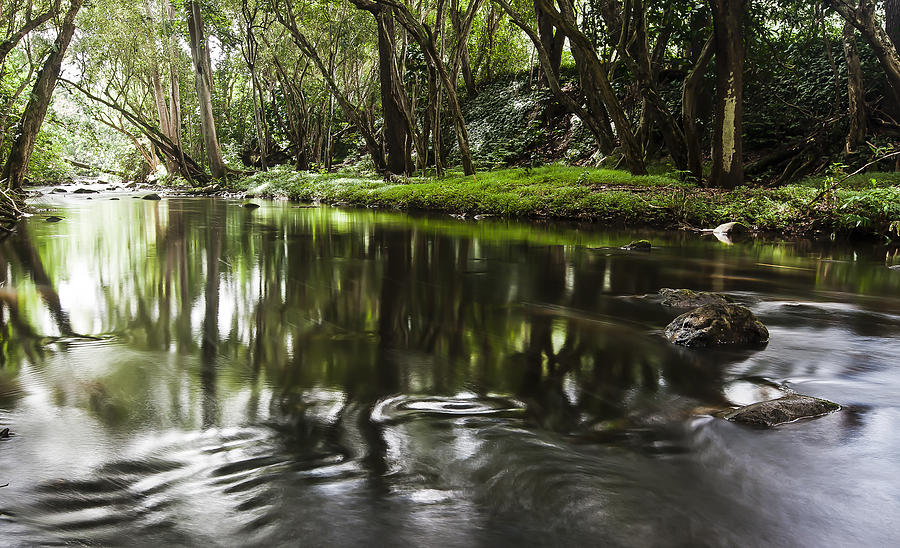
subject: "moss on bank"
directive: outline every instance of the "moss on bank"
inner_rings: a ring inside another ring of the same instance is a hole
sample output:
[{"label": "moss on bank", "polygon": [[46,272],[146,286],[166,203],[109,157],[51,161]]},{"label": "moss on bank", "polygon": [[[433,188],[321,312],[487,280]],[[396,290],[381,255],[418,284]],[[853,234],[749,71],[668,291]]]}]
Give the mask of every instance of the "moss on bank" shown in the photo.
[{"label": "moss on bank", "polygon": [[411,178],[407,182],[385,181],[378,177],[354,174],[298,172],[282,169],[256,174],[234,182],[230,188],[255,196],[284,198],[301,201],[454,213],[586,220],[604,223],[665,228],[678,227],[713,227],[725,222],[738,221],[757,230],[796,234],[880,236],[900,237],[900,187],[895,174],[871,174],[838,189],[810,208],[810,204],[829,181],[814,179],[774,189],[744,187],[731,191],[700,188],[663,175],[635,177],[623,171],[562,166],[549,166],[532,169],[506,169],[479,173],[475,178],[454,174],[441,178]]}]

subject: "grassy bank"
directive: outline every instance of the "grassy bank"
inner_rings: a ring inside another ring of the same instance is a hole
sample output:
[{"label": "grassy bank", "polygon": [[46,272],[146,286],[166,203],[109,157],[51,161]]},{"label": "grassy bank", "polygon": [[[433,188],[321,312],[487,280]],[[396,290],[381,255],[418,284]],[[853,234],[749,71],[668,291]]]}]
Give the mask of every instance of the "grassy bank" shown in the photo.
[{"label": "grassy bank", "polygon": [[479,173],[475,178],[456,174],[440,178],[412,178],[407,182],[388,182],[376,177],[345,174],[319,174],[278,169],[244,178],[231,184],[232,189],[252,196],[285,198],[299,201],[441,212],[470,215],[492,215],[586,220],[609,224],[670,228],[683,227],[709,228],[725,222],[738,221],[756,230],[779,232],[792,235],[885,236],[900,238],[900,177],[896,174],[869,174],[844,181],[838,189],[810,207],[812,201],[831,180],[813,179],[775,189],[748,188],[726,191],[701,188],[664,175],[634,177],[623,171],[575,167],[549,166],[532,169],[505,169]]}]

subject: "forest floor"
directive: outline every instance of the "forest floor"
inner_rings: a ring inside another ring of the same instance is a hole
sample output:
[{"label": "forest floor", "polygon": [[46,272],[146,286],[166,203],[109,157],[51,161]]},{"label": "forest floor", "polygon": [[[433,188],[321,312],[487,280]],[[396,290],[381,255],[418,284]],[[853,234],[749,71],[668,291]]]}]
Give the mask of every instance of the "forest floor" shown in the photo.
[{"label": "forest floor", "polygon": [[632,176],[625,171],[553,165],[544,167],[500,169],[478,173],[475,177],[452,173],[442,177],[416,177],[401,181],[387,181],[372,175],[300,172],[279,168],[233,181],[228,187],[249,197],[268,197],[329,204],[441,212],[463,216],[489,215],[522,218],[574,219],[618,226],[638,226],[660,228],[711,228],[726,222],[738,222],[754,231],[778,233],[795,236],[850,236],[900,238],[900,173],[868,173],[844,180],[832,191],[822,194],[834,182],[828,178],[811,178],[798,183],[772,189],[743,187],[730,191],[700,187],[666,175]]}]

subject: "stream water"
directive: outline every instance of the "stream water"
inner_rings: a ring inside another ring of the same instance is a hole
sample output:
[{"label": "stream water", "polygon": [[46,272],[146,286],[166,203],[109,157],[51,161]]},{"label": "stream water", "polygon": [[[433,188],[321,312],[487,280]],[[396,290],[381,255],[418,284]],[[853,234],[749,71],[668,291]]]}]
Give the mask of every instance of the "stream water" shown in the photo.
[{"label": "stream water", "polygon": [[[38,197],[38,212],[0,245],[0,423],[13,434],[0,442],[0,510],[0,545],[223,546],[887,546],[900,539],[900,275],[884,264],[900,262],[897,251],[875,244],[744,241],[729,245],[693,234],[602,230],[590,226],[422,216],[262,201],[255,211],[222,199],[174,198],[148,202],[126,193]],[[653,295],[664,286],[721,291],[751,307],[772,333],[767,348],[699,351],[674,347],[661,337],[661,329],[680,312],[662,307]],[[763,430],[715,419],[714,411],[772,398],[791,390],[837,401],[844,409],[821,418]],[[618,249],[639,236],[654,241],[650,254]]]}]

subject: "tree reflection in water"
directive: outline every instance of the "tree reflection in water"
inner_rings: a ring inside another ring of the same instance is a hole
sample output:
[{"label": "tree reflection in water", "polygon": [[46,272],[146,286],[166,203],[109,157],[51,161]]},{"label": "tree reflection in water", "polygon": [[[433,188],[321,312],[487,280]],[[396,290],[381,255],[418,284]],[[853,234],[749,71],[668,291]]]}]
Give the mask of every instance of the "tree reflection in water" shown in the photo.
[{"label": "tree reflection in water", "polygon": [[[362,474],[368,495],[383,500],[411,477],[433,488],[454,487],[453,466],[469,466],[503,429],[621,447],[647,454],[682,448],[661,445],[695,413],[730,405],[725,397],[728,365],[749,360],[749,350],[694,353],[670,346],[657,333],[676,314],[641,296],[667,286],[739,292],[752,302],[754,294],[847,292],[862,284],[883,303],[900,290],[896,277],[843,260],[857,250],[817,248],[808,244],[747,244],[738,252],[675,235],[655,254],[626,253],[617,248],[631,236],[590,232],[576,226],[538,227],[501,222],[487,225],[336,209],[297,209],[275,203],[254,211],[221,200],[171,199],[163,202],[124,201],[71,210],[67,223],[44,225],[33,219],[0,246],[0,280],[6,291],[0,310],[3,350],[0,365],[0,405],[13,413],[29,389],[58,394],[45,405],[82,407],[104,428],[136,438],[153,432],[265,427],[279,447],[251,462],[276,467],[287,457],[296,471],[347,464],[349,477]],[[244,503],[249,508],[272,502],[258,497]],[[22,371],[30,389],[16,385]],[[288,471],[280,467],[269,476],[279,478]]]}]

